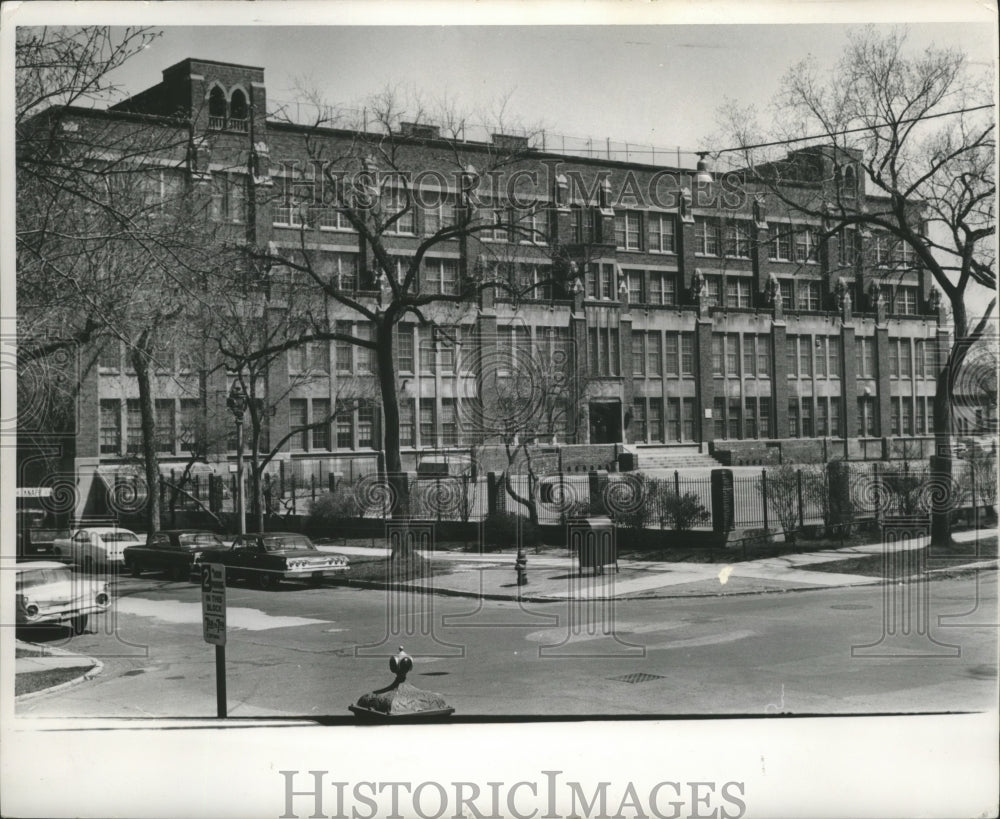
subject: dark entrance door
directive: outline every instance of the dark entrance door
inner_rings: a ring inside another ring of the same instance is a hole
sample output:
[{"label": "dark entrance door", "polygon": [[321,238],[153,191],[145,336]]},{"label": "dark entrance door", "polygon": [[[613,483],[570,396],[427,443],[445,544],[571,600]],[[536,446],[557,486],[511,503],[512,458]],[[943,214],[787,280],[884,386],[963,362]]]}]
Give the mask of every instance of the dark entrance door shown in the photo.
[{"label": "dark entrance door", "polygon": [[590,442],[595,444],[618,443],[622,442],[622,413],[620,400],[602,402],[593,402],[589,403],[590,428]]}]

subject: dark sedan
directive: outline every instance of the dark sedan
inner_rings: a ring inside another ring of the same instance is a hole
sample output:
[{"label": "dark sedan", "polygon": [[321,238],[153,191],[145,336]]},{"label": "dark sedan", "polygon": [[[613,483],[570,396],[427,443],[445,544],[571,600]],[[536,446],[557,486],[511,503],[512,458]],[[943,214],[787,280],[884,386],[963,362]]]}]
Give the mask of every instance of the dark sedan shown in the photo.
[{"label": "dark sedan", "polygon": [[149,535],[145,544],[129,546],[123,550],[124,565],[136,578],[144,571],[153,571],[164,572],[174,580],[187,580],[200,570],[194,568],[201,555],[207,550],[225,549],[225,544],[215,533],[202,530],[168,530]]},{"label": "dark sedan", "polygon": [[291,533],[266,532],[238,535],[229,549],[201,553],[200,563],[218,563],[225,566],[228,579],[249,579],[264,589],[273,588],[285,579],[299,579],[317,582],[325,578],[345,571],[349,568],[347,558],[342,555],[319,551],[307,536]]}]

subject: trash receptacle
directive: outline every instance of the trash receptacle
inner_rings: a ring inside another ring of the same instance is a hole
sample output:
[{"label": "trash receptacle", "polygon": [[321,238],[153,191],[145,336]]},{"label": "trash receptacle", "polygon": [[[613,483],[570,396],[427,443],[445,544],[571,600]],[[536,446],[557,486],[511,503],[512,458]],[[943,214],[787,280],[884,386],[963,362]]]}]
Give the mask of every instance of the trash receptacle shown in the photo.
[{"label": "trash receptacle", "polygon": [[600,516],[573,520],[568,523],[570,549],[576,552],[578,559],[578,572],[582,575],[584,568],[592,568],[595,574],[602,572],[604,566],[613,564],[618,572],[614,527],[609,517]]}]

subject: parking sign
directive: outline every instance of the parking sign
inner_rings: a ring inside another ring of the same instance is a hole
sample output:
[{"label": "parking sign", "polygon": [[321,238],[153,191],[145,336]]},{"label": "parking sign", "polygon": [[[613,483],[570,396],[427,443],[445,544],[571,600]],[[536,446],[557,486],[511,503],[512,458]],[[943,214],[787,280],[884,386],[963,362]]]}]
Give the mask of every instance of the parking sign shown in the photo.
[{"label": "parking sign", "polygon": [[226,645],[226,629],[225,566],[218,564],[209,564],[202,567],[202,595],[203,629],[204,640],[208,643],[220,646]]}]

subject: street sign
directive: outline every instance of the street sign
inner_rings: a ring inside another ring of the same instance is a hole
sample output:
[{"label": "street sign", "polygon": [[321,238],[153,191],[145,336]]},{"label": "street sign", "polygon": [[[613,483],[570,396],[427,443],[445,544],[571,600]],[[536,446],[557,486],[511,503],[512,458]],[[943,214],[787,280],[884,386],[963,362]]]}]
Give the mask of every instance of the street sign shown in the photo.
[{"label": "street sign", "polygon": [[223,647],[226,643],[226,605],[225,582],[225,567],[220,564],[209,564],[202,567],[202,587],[203,634],[205,642]]},{"label": "street sign", "polygon": [[16,497],[21,498],[47,498],[52,496],[52,487],[16,487]]}]

